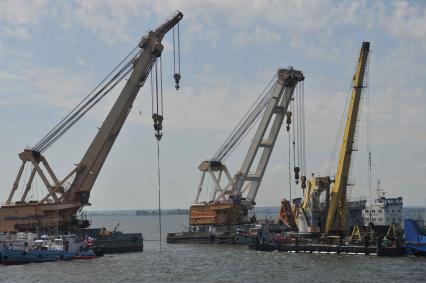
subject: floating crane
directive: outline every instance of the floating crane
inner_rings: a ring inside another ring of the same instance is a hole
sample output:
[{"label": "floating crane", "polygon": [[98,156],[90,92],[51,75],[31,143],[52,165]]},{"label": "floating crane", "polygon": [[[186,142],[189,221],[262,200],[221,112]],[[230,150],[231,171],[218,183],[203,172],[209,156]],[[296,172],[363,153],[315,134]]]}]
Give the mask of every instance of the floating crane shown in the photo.
[{"label": "floating crane", "polygon": [[[0,231],[15,231],[43,229],[70,228],[80,225],[76,220],[76,213],[89,203],[90,193],[104,163],[132,107],[134,101],[140,89],[147,79],[153,66],[157,67],[156,62],[163,50],[162,39],[183,17],[182,12],[178,12],[153,31],[144,36],[136,48],[111,72],[109,81],[103,81],[55,127],[38,143],[30,149],[26,149],[18,155],[22,162],[11,191],[5,204],[0,209]],[[49,147],[114,87],[130,74],[124,87],[82,159],[71,172],[62,179],[58,178],[42,153]],[[40,177],[46,187],[48,193],[39,200],[26,201],[29,192],[36,174]],[[33,168],[20,200],[13,203],[12,201],[17,190],[25,167],[28,162]],[[161,138],[162,120],[163,116],[154,112],[153,117],[156,136]],[[177,87],[180,79],[179,74],[175,78]],[[88,222],[81,224],[87,226]]]},{"label": "floating crane", "polygon": [[[249,222],[248,211],[252,209],[255,204],[255,200],[270,157],[293,95],[297,83],[304,80],[303,72],[291,68],[285,69],[279,69],[275,77],[275,82],[268,85],[251,108],[242,119],[211,160],[201,162],[199,169],[202,173],[196,196],[195,203],[190,207],[189,225],[217,225],[240,224]],[[235,148],[249,131],[263,111],[263,114],[254,137],[239,171],[232,177],[223,161]],[[206,175],[210,176],[214,186],[214,191],[210,200],[203,202],[199,201]],[[223,186],[223,174],[226,179]]]},{"label": "floating crane", "polygon": [[[364,79],[369,51],[370,42],[363,42],[352,83],[352,91],[340,153],[338,165],[333,188],[330,193],[330,187],[333,180],[330,176],[313,176],[308,182],[303,201],[296,213],[296,222],[300,233],[319,233],[324,232],[327,234],[344,234],[349,227],[347,221],[348,206],[347,195],[348,178],[350,171],[351,157],[354,150],[354,142],[359,111],[362,94],[362,90],[365,86]],[[320,195],[325,192],[325,203],[320,203]],[[358,201],[353,204],[358,206]]]}]

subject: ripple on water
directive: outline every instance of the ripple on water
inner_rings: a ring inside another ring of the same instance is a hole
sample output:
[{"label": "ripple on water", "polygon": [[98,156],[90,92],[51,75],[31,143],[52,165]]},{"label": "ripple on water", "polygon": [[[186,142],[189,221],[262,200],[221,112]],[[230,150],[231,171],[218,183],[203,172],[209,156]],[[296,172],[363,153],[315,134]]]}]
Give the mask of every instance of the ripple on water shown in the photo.
[{"label": "ripple on water", "polygon": [[[169,245],[162,243],[163,251],[159,253],[159,241],[145,241],[145,252],[109,255],[93,260],[32,264],[17,266],[0,266],[0,282],[59,282],[63,283],[72,282],[226,282],[386,282],[424,282],[426,277],[425,267],[426,259],[406,257],[396,258],[382,258],[374,256],[347,255],[305,254],[249,251],[246,246],[226,245],[193,245],[189,244],[181,245]],[[133,232],[143,230],[145,239],[158,239],[157,217],[93,217],[94,226],[112,228],[119,222],[123,231]],[[187,222],[187,216],[168,216],[163,219],[165,233],[183,230],[181,224]]]}]

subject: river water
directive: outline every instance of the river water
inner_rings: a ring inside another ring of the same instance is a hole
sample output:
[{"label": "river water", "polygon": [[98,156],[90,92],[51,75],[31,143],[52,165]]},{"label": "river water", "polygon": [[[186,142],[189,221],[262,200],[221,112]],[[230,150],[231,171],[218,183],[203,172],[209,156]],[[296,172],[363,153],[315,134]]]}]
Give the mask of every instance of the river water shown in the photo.
[{"label": "river water", "polygon": [[162,252],[159,252],[159,237],[158,216],[92,216],[93,227],[106,227],[110,229],[120,222],[120,229],[125,232],[144,232],[144,252],[109,255],[91,260],[32,264],[13,266],[0,266],[0,282],[143,282],[310,282],[426,282],[426,258],[406,257],[393,258],[359,255],[295,254],[296,253],[263,252],[249,251],[246,246],[218,244],[165,244],[166,233],[182,231],[187,222],[188,216],[163,216],[163,233]]}]

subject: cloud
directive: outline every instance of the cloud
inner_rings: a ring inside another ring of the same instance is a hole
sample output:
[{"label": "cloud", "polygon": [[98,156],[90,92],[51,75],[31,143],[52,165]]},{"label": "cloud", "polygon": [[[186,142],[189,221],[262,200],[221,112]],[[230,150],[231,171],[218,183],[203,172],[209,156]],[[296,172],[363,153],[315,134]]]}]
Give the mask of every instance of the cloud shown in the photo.
[{"label": "cloud", "polygon": [[31,36],[27,29],[23,27],[17,27],[13,28],[3,27],[2,30],[3,34],[5,37],[14,38],[20,40],[29,41],[31,38]]},{"label": "cloud", "polygon": [[107,1],[77,1],[78,7],[75,13],[76,18],[83,26],[92,30],[97,35],[109,43],[117,42],[117,40],[124,41],[129,41],[129,36],[127,31],[129,27],[129,21],[132,17],[137,16],[143,18],[147,15],[146,14],[143,9],[140,1],[132,0],[121,1],[117,0]]},{"label": "cloud", "polygon": [[19,0],[15,0],[11,1],[0,1],[0,21],[5,21],[3,22],[19,25],[31,25],[38,24],[49,9],[49,4],[47,0],[35,0],[31,1]]},{"label": "cloud", "polygon": [[396,37],[402,39],[407,39],[424,40],[426,33],[426,8],[424,5],[417,3],[410,3],[406,1],[400,1],[393,3],[392,8],[390,15],[383,15],[382,21],[385,28],[392,34]]},{"label": "cloud", "polygon": [[288,164],[287,166],[281,163],[278,164],[276,164],[272,166],[273,167],[268,170],[272,173],[270,174],[280,174],[288,172]]},{"label": "cloud", "polygon": [[[13,105],[37,105],[59,110],[63,111],[68,110],[79,102],[82,97],[89,92],[90,86],[92,83],[90,79],[90,75],[80,71],[76,72],[70,69],[62,67],[40,67],[28,62],[28,64],[20,64],[5,70],[0,71],[0,81],[3,87],[0,91],[0,97],[4,102],[4,104]],[[14,95],[10,95],[12,92]]]},{"label": "cloud", "polygon": [[254,33],[252,32],[242,32],[236,35],[233,41],[240,47],[245,47],[249,45],[258,44],[264,45],[265,46],[269,46],[277,44],[280,41],[281,37],[279,34],[274,32],[258,26],[257,28],[256,26]]}]

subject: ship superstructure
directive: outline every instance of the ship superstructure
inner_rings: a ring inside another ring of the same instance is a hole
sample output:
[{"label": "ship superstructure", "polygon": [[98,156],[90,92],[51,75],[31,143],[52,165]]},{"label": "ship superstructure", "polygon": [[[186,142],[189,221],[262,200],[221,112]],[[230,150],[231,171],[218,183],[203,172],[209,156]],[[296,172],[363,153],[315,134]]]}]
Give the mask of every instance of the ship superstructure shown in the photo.
[{"label": "ship superstructure", "polygon": [[364,209],[363,209],[362,213],[364,225],[367,226],[372,223],[376,226],[389,226],[395,224],[402,228],[403,224],[403,197],[390,198],[386,198],[384,191],[378,188],[378,196],[373,203],[372,203]]}]

